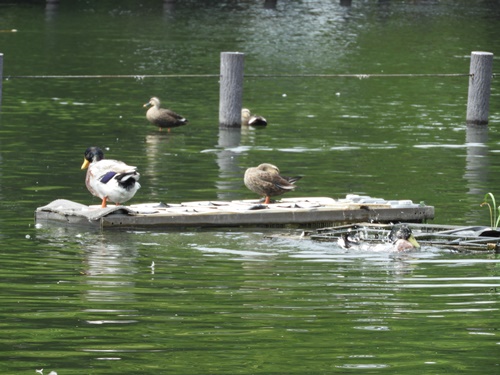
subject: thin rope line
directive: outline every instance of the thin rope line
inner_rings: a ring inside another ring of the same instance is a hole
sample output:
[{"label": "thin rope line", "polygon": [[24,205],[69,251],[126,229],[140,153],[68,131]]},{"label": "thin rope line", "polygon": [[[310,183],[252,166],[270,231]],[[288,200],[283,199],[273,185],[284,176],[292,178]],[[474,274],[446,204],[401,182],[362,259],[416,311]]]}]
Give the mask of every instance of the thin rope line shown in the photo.
[{"label": "thin rope line", "polygon": [[136,79],[153,78],[191,78],[218,77],[221,75],[209,74],[202,74],[198,75],[194,74],[188,75],[17,75],[4,77],[7,79],[14,79],[18,78],[25,79],[85,79],[108,78],[132,78]]},{"label": "thin rope line", "polygon": [[245,76],[266,77],[331,77],[335,78],[339,77],[356,78],[385,77],[450,77],[469,76],[472,74],[460,73],[441,73],[433,74],[435,73],[425,74],[388,74],[377,73],[373,74],[284,74],[278,75],[272,74],[266,75],[267,74],[248,75]]},{"label": "thin rope line", "polygon": [[[244,77],[257,78],[289,78],[302,77],[337,78],[356,78],[360,79],[371,78],[411,77],[469,77],[472,75],[468,73],[440,73],[418,74],[386,74],[376,73],[374,74],[245,74]],[[220,74],[173,74],[169,75],[15,75],[3,77],[5,80],[14,79],[91,79],[114,78],[131,78],[139,80],[150,78],[220,78]],[[499,76],[499,73],[493,73],[493,77]]]}]

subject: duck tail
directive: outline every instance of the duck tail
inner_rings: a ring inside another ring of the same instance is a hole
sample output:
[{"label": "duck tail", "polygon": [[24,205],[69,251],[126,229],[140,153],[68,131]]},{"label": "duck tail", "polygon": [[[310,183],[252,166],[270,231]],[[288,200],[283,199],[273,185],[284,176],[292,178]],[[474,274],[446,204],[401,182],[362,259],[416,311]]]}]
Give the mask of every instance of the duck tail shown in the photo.
[{"label": "duck tail", "polygon": [[125,189],[127,190],[131,190],[136,184],[138,184],[139,177],[139,173],[135,171],[130,172],[118,174],[115,178],[117,179],[119,185]]},{"label": "duck tail", "polygon": [[301,179],[303,177],[301,176],[296,176],[294,177],[282,177],[285,178],[289,183],[293,184],[297,181]]},{"label": "duck tail", "polygon": [[275,184],[275,186],[283,190],[293,190],[298,186],[291,184],[289,185]]}]

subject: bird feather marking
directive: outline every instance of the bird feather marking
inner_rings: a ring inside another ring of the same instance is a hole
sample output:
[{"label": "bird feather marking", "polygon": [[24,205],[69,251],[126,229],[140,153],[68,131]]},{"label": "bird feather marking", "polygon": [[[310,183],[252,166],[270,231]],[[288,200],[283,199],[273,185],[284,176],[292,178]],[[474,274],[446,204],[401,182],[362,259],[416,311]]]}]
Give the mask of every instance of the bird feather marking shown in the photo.
[{"label": "bird feather marking", "polygon": [[107,184],[117,173],[113,171],[109,171],[100,178],[100,182]]}]

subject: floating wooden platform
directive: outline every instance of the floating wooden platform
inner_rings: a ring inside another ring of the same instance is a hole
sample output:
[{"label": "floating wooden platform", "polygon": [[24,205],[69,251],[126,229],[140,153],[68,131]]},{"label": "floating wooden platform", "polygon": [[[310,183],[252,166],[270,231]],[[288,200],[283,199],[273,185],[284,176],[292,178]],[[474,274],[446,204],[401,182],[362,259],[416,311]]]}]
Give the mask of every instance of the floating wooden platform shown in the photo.
[{"label": "floating wooden platform", "polygon": [[355,195],[349,195],[344,199],[336,199],[322,197],[300,198],[285,198],[276,203],[264,205],[255,200],[227,201],[203,201],[174,204],[150,203],[125,206],[109,206],[105,209],[98,206],[88,206],[67,200],[58,199],[45,206],[36,209],[35,218],[37,223],[50,222],[72,225],[83,225],[98,228],[157,227],[164,228],[195,227],[269,226],[273,227],[300,226],[311,226],[322,227],[348,223],[365,222],[387,223],[392,222],[406,222],[421,223],[434,217],[434,207],[414,203],[409,200],[387,200]]}]

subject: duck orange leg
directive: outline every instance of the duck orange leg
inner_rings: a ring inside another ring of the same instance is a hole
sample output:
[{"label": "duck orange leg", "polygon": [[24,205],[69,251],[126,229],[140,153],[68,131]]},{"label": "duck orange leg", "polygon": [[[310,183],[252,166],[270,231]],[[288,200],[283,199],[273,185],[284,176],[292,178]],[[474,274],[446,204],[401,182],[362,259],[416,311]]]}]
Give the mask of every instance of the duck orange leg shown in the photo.
[{"label": "duck orange leg", "polygon": [[104,197],[102,200],[101,208],[106,208],[107,206],[107,197]]},{"label": "duck orange leg", "polygon": [[266,196],[265,199],[264,204],[270,204],[270,196]]}]

